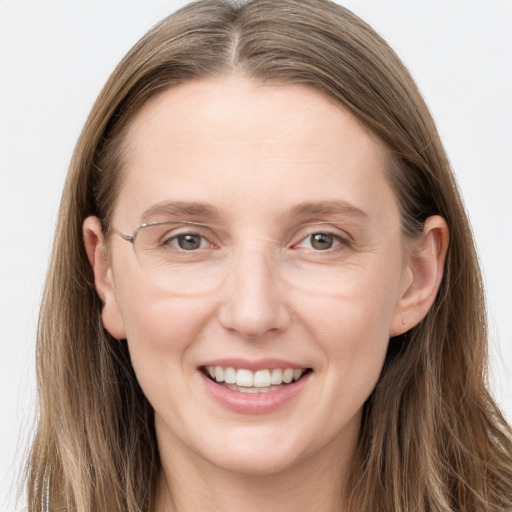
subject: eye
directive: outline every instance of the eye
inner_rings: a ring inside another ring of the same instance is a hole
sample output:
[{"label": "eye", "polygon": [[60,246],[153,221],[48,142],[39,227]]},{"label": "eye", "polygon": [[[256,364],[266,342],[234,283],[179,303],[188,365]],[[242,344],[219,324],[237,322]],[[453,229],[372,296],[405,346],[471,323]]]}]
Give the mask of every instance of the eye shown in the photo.
[{"label": "eye", "polygon": [[341,238],[331,233],[317,232],[319,233],[313,233],[304,238],[297,246],[318,251],[325,251],[333,248],[341,244]]},{"label": "eye", "polygon": [[175,249],[186,251],[194,251],[198,249],[202,249],[206,247],[211,247],[213,244],[204,237],[198,234],[194,233],[185,233],[176,235],[167,239],[162,241],[162,245],[166,245],[170,246]]}]

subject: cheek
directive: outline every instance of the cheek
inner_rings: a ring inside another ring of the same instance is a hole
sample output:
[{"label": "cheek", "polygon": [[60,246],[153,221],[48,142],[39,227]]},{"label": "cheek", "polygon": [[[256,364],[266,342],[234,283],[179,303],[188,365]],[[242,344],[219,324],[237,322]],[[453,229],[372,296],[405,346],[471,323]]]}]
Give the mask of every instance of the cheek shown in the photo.
[{"label": "cheek", "polygon": [[396,311],[399,300],[401,269],[400,263],[392,259],[373,265],[367,265],[353,268],[338,279],[337,283],[329,285],[329,291],[319,290],[316,294],[302,295],[302,303],[298,298],[294,301],[302,309],[298,316],[307,319],[310,326],[327,345],[328,351],[362,349],[366,346],[383,339],[388,340],[391,322]]},{"label": "cheek", "polygon": [[133,302],[124,304],[123,313],[126,319],[127,341],[131,360],[138,382],[157,415],[165,417],[165,425],[172,425],[172,430],[176,432],[182,431],[185,425],[189,425],[190,415],[194,416],[197,412],[187,409],[187,397],[191,397],[191,388],[196,380],[194,375],[196,368],[193,362],[193,348],[204,327],[207,315],[204,302],[181,297],[157,297],[152,289],[152,295],[134,294]]},{"label": "cheek", "polygon": [[190,367],[187,363],[188,349],[198,337],[208,316],[207,309],[212,307],[211,301],[201,299],[168,294],[170,293],[159,289],[142,278],[137,280],[132,271],[130,282],[117,282],[117,292],[119,305],[124,321],[127,340],[133,366],[140,383],[149,396],[152,392],[144,387],[150,383],[160,381],[163,375],[172,380],[178,373]]},{"label": "cheek", "polygon": [[389,327],[391,312],[388,303],[369,296],[363,297],[340,294],[336,298],[326,301],[315,319],[315,324],[316,339],[325,356],[325,364],[333,372],[332,379],[344,379],[343,385],[355,389],[372,387],[378,379],[389,341]]},{"label": "cheek", "polygon": [[387,265],[380,265],[373,268],[367,267],[355,277],[355,273],[339,284],[338,290],[327,295],[319,294],[309,297],[303,306],[302,315],[306,322],[309,332],[313,334],[320,349],[323,353],[323,369],[325,369],[326,389],[330,389],[337,405],[347,413],[353,412],[361,407],[372,391],[379,377],[385,357],[390,337],[390,327],[398,303],[399,293],[400,259],[397,264],[392,261]]}]

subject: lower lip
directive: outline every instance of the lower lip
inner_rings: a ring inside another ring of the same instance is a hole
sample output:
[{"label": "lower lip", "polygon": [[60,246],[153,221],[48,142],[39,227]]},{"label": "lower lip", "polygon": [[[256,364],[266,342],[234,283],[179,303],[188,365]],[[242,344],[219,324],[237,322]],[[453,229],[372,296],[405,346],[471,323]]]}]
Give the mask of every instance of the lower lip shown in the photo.
[{"label": "lower lip", "polygon": [[309,372],[297,381],[282,387],[282,388],[264,393],[246,393],[231,390],[213,381],[201,372],[202,378],[208,393],[222,406],[232,411],[243,414],[264,414],[272,412],[283,406],[297,396],[304,388],[309,379],[311,372]]}]

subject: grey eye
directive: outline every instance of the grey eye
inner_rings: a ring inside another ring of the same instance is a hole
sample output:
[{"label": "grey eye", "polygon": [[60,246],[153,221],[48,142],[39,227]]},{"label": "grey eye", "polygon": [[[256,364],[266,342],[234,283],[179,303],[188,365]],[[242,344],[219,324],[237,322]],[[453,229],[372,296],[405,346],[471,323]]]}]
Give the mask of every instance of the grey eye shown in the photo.
[{"label": "grey eye", "polygon": [[334,243],[335,239],[334,235],[326,233],[315,233],[309,236],[311,237],[310,241],[311,247],[317,250],[326,250],[332,248]]},{"label": "grey eye", "polygon": [[199,235],[195,234],[182,234],[184,235],[179,235],[175,238],[176,242],[180,249],[188,251],[194,250],[200,248],[204,238]]}]

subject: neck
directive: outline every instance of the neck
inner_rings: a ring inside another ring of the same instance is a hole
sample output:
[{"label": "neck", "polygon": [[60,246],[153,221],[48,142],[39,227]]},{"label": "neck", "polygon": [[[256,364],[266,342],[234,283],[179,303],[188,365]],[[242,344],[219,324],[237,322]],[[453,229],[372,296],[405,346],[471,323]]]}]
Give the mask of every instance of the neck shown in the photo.
[{"label": "neck", "polygon": [[275,512],[288,512],[292,510],[308,510],[308,512],[338,512],[342,511],[343,491],[346,482],[348,462],[353,454],[340,453],[339,446],[326,446],[325,452],[303,460],[289,468],[278,472],[260,475],[237,473],[220,468],[194,455],[181,453],[174,448],[169,456],[161,449],[162,469],[155,512],[202,512],[206,510],[213,510],[220,512],[239,510],[246,512],[259,512],[263,510],[271,510]]}]

